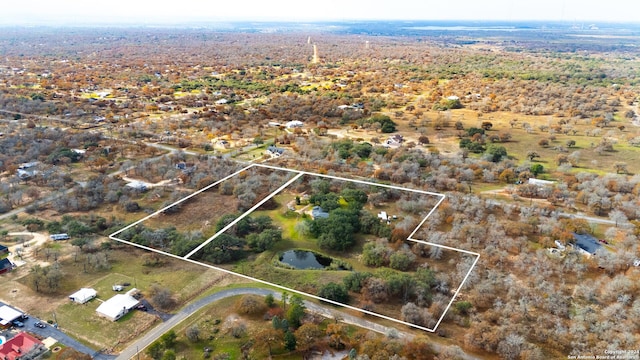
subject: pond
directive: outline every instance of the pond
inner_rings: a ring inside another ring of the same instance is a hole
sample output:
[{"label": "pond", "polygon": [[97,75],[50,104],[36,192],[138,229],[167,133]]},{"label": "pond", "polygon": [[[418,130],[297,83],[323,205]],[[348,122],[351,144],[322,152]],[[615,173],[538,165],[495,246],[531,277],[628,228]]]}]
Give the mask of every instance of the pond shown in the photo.
[{"label": "pond", "polygon": [[323,269],[327,267],[332,263],[332,259],[328,257],[310,251],[302,250],[289,250],[280,255],[280,261],[297,269]]}]

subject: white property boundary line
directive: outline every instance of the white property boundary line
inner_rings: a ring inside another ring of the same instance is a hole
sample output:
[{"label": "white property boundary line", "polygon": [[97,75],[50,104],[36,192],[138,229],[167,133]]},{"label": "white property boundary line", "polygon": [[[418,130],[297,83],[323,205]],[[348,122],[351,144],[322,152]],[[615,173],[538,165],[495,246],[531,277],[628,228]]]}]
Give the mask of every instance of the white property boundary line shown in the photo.
[{"label": "white property boundary line", "polygon": [[[455,300],[478,261],[480,257],[478,253],[412,238],[415,234],[444,200],[446,195],[437,193],[377,183],[303,171],[294,170],[261,164],[251,164],[163,208],[109,235],[110,239],[147,250],[202,266],[220,271],[298,294],[319,300],[405,325],[430,332],[435,332]],[[322,177],[336,180],[353,182],[361,184],[417,193],[440,197],[435,205],[407,238],[408,240],[459,252],[476,257],[442,314],[432,329],[352,306],[320,297],[273,283],[194,260],[190,257],[249,214],[304,175]],[[176,255],[121,239],[117,235],[176,205],[229,179],[254,167],[266,168],[274,170],[290,172],[296,175],[233,221],[201,244],[184,257]]]}]

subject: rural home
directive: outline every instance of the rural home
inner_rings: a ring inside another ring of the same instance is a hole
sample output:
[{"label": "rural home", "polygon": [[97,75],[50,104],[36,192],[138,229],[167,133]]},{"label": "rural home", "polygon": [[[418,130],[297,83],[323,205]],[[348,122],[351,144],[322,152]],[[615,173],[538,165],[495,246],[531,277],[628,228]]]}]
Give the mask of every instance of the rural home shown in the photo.
[{"label": "rural home", "polygon": [[273,156],[277,157],[281,156],[284,152],[284,149],[273,146],[269,146],[266,151],[267,154]]},{"label": "rural home", "polygon": [[38,174],[38,170],[36,168],[39,164],[39,162],[31,162],[27,163],[24,163],[19,166],[17,170],[17,174],[20,179],[27,179],[32,177],[37,174]]},{"label": "rural home", "polygon": [[294,128],[300,128],[304,126],[304,123],[298,120],[294,120],[286,123],[285,122],[285,127],[289,129]]},{"label": "rural home", "polygon": [[134,180],[134,181],[129,182],[124,186],[126,186],[135,190],[143,192],[147,190],[147,184],[143,182]]},{"label": "rural home", "polygon": [[23,315],[24,314],[6,305],[3,305],[5,306],[0,307],[0,328],[5,327],[3,328],[7,328],[11,326],[12,321],[13,321],[17,319]]},{"label": "rural home", "polygon": [[109,299],[100,305],[96,310],[97,314],[110,320],[115,321],[119,319],[123,316],[127,314],[130,310],[134,308],[138,305],[139,301],[131,295],[138,289],[132,289],[125,294],[118,294]]},{"label": "rural home", "polygon": [[530,178],[528,179],[528,184],[533,185],[540,187],[543,187],[548,185],[552,185],[555,183],[552,181]]},{"label": "rural home", "polygon": [[5,258],[0,260],[0,274],[2,274],[10,271],[13,269],[14,265],[9,259]]},{"label": "rural home", "polygon": [[327,218],[329,217],[329,213],[325,211],[319,206],[314,206],[311,211],[311,217],[314,219],[323,218]]},{"label": "rural home", "polygon": [[597,241],[597,239],[590,235],[586,234],[580,234],[574,233],[573,235],[575,240],[575,244],[580,252],[587,256],[595,255],[598,250],[602,249],[602,245]]},{"label": "rural home", "polygon": [[0,255],[3,254],[5,254],[9,252],[8,248],[5,246],[0,244]]},{"label": "rural home", "polygon": [[404,141],[404,139],[402,135],[397,135],[397,134],[390,137],[385,141],[384,146],[387,147],[396,148],[400,146]]},{"label": "rural home", "polygon": [[226,140],[220,140],[216,142],[216,146],[217,145],[226,149],[230,147],[230,143]]},{"label": "rural home", "polygon": [[196,166],[192,163],[180,162],[176,164],[175,163],[175,168],[182,171],[182,173],[187,174],[191,174],[196,170]]},{"label": "rural home", "polygon": [[21,332],[0,346],[0,359],[7,360],[30,359],[36,359],[49,350],[43,345],[43,343],[32,336],[24,332]]},{"label": "rural home", "polygon": [[74,293],[69,296],[69,299],[76,303],[83,304],[89,301],[97,296],[97,294],[96,290],[89,288],[81,288],[80,290]]}]

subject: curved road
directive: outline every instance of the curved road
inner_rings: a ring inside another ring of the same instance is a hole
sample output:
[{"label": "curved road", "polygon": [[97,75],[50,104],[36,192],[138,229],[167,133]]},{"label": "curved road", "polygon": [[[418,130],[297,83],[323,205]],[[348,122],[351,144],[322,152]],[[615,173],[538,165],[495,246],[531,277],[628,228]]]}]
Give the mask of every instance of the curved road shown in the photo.
[{"label": "curved road", "polygon": [[[160,324],[148,332],[120,353],[116,360],[128,360],[133,358],[137,353],[142,351],[162,335],[183,321],[195,312],[212,303],[228,297],[249,294],[264,296],[271,294],[277,299],[281,300],[281,293],[273,290],[258,288],[234,288],[220,291],[192,303],[185,307],[167,321]],[[336,309],[327,307],[311,302],[305,300],[304,303],[309,311],[331,318],[338,316],[342,322],[385,334],[392,330],[397,332],[399,338],[409,339],[413,338],[413,335],[399,331],[397,329],[388,327],[348,314]],[[440,344],[432,343],[433,348],[438,352],[442,347]],[[479,359],[471,355],[465,353],[465,359]]]}]

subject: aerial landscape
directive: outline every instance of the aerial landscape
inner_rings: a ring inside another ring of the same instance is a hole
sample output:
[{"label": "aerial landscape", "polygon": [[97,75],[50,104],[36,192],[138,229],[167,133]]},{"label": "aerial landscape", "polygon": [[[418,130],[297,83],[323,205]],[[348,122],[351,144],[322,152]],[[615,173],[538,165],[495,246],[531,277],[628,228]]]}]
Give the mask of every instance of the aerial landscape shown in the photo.
[{"label": "aerial landscape", "polygon": [[26,6],[10,5],[0,15],[0,359],[100,359],[104,360],[247,359],[640,359],[640,23],[633,18],[640,8],[615,0],[608,6],[570,0],[525,4],[496,0],[493,13],[480,3],[461,0],[454,15],[447,6],[406,0],[301,5],[291,1],[218,4],[115,1],[104,9],[83,8],[71,0],[54,6],[42,0],[28,0]]}]

